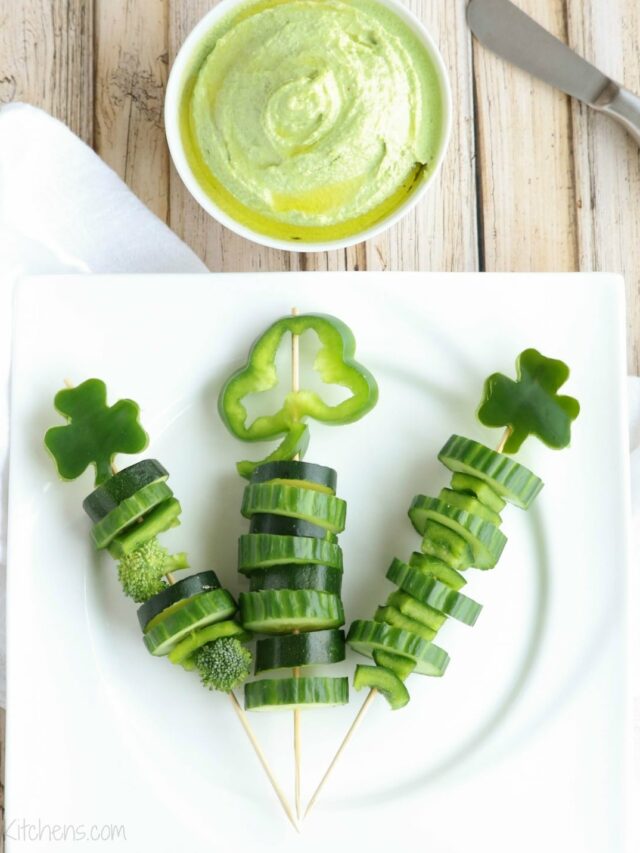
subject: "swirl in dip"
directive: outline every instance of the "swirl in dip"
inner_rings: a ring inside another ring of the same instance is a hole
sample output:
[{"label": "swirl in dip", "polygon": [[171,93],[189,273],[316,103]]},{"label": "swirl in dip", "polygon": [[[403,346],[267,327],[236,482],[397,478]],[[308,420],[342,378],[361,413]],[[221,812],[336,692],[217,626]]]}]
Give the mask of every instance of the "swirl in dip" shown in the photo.
[{"label": "swirl in dip", "polygon": [[413,31],[395,13],[373,0],[271,0],[239,6],[217,22],[194,57],[181,102],[181,131],[191,170],[214,202],[232,218],[258,232],[284,239],[331,240],[355,234],[390,214],[429,173],[443,142],[443,108],[440,79],[426,48]]}]

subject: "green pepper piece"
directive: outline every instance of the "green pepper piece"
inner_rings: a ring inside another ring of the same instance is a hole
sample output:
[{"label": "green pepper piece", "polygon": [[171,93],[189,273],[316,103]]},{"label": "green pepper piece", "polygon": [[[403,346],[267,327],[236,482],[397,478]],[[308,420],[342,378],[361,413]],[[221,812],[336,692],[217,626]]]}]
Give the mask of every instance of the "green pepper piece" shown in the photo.
[{"label": "green pepper piece", "polygon": [[306,424],[300,423],[294,425],[286,435],[280,445],[269,455],[265,459],[257,461],[252,461],[246,460],[237,463],[236,467],[240,476],[246,479],[250,479],[252,474],[256,467],[267,462],[285,460],[289,460],[297,455],[303,457],[308,447],[310,437],[309,433],[309,429]]},{"label": "green pepper piece", "polygon": [[[273,324],[257,340],[251,349],[247,363],[227,380],[219,397],[219,413],[227,428],[237,437],[246,441],[260,441],[272,439],[286,434],[306,416],[327,424],[341,425],[357,420],[373,408],[377,400],[378,392],[377,384],[370,372],[355,360],[355,340],[351,331],[342,321],[328,315],[308,314],[284,317]],[[329,405],[314,391],[302,389],[290,392],[279,410],[273,414],[258,417],[247,426],[247,412],[242,400],[250,394],[267,391],[279,384],[275,362],[278,349],[285,334],[300,335],[311,329],[318,335],[321,345],[313,366],[325,384],[337,384],[350,390],[351,396],[336,405]]]},{"label": "green pepper piece", "polygon": [[112,475],[111,464],[116,453],[138,453],[147,446],[148,436],[138,421],[140,408],[134,401],[126,399],[120,400],[111,407],[107,406],[107,391],[105,383],[98,379],[90,379],[75,387],[61,390],[54,396],[55,409],[67,419],[68,425],[52,427],[45,434],[44,442],[54,459],[60,476],[66,480],[72,480],[81,475],[91,463],[95,466],[95,485],[100,485]]},{"label": "green pepper piece", "polygon": [[478,418],[485,426],[496,427],[503,426],[509,429],[510,433],[503,449],[505,453],[515,454],[530,435],[535,435],[551,448],[562,449],[570,443],[572,422],[579,416],[580,403],[572,397],[558,395],[557,390],[569,379],[570,369],[564,362],[546,357],[534,349],[527,349],[518,356],[516,363],[517,379],[513,380],[499,373],[491,375],[485,382],[484,396],[478,412]]}]

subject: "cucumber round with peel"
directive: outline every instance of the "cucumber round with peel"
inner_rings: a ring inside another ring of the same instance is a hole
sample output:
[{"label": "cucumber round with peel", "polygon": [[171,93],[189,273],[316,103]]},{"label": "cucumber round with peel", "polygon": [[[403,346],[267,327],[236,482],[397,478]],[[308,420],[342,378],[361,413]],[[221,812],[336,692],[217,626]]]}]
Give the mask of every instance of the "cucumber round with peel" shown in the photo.
[{"label": "cucumber round with peel", "polygon": [[438,455],[439,460],[452,472],[470,475],[484,481],[499,495],[520,508],[527,509],[542,489],[544,484],[534,473],[508,456],[498,452],[468,438],[452,435]]},{"label": "cucumber round with peel", "polygon": [[324,492],[328,494],[334,494],[337,486],[337,472],[332,468],[304,461],[292,460],[279,460],[271,462],[265,462],[255,468],[251,476],[251,483],[269,483],[293,485]]},{"label": "cucumber round with peel", "polygon": [[413,498],[409,512],[409,516],[415,529],[423,536],[427,521],[433,520],[451,529],[468,542],[473,554],[475,565],[481,569],[490,569],[494,567],[501,555],[507,540],[504,534],[494,525],[470,513],[452,506],[436,498],[419,495]]},{"label": "cucumber round with peel", "polygon": [[427,573],[395,559],[388,569],[386,577],[415,599],[424,604],[470,626],[474,626],[483,606],[459,592],[453,590]]},{"label": "cucumber round with peel", "polygon": [[403,614],[396,608],[390,605],[387,605],[378,607],[374,616],[374,621],[385,623],[393,627],[401,629],[420,637],[425,641],[430,642],[435,638],[437,631],[431,629],[414,619]]},{"label": "cucumber round with peel", "polygon": [[343,571],[340,569],[319,564],[293,565],[275,566],[264,569],[253,569],[248,574],[251,592],[263,589],[309,589],[337,594],[341,594]]},{"label": "cucumber round with peel", "polygon": [[300,678],[264,679],[246,683],[244,689],[246,710],[260,711],[273,710],[298,710],[337,706],[347,704],[349,699],[348,677],[301,677]]},{"label": "cucumber round with peel", "polygon": [[163,502],[173,497],[173,492],[166,482],[156,482],[143,487],[132,496],[122,501],[119,505],[92,527],[91,536],[96,549],[104,549],[118,535],[135,523],[154,508]]},{"label": "cucumber round with peel", "polygon": [[313,490],[286,485],[276,485],[268,483],[248,484],[243,494],[242,513],[248,519],[258,513],[275,514],[303,520],[328,529],[335,534],[344,531],[346,519],[346,502],[340,498]]},{"label": "cucumber round with peel", "polygon": [[190,663],[190,659],[199,648],[208,643],[224,637],[234,637],[243,643],[251,640],[251,634],[244,629],[240,624],[233,620],[223,620],[206,626],[191,632],[170,650],[168,657],[172,663],[179,664],[188,669],[194,668]]},{"label": "cucumber round with peel", "polygon": [[297,518],[273,514],[259,513],[252,516],[249,531],[251,533],[260,533],[272,535],[281,535],[316,538],[335,543],[337,542],[337,535],[329,530],[307,521]]},{"label": "cucumber round with peel", "polygon": [[343,606],[339,596],[313,590],[265,590],[240,594],[240,605],[241,623],[246,629],[256,633],[275,634],[287,634],[297,631],[303,632],[328,629],[341,627],[345,622]]},{"label": "cucumber round with peel", "polygon": [[153,596],[141,605],[137,611],[138,618],[141,629],[145,631],[152,626],[152,622],[171,608],[182,603],[197,594],[215,589],[219,589],[222,585],[214,571],[204,571],[187,577],[167,587]]},{"label": "cucumber round with peel", "polygon": [[426,641],[412,633],[371,620],[357,620],[352,623],[347,636],[347,643],[354,651],[367,657],[372,657],[374,651],[381,650],[406,658],[414,662],[416,674],[438,677],[443,675],[449,663],[449,656],[447,652],[433,643]]},{"label": "cucumber round with peel", "polygon": [[443,583],[453,589],[458,591],[466,585],[467,581],[460,573],[442,561],[435,557],[430,555],[417,552],[413,552],[409,561],[409,565],[427,572],[435,577]]},{"label": "cucumber round with peel", "polygon": [[446,488],[441,490],[439,495],[439,499],[450,505],[469,513],[473,514],[498,527],[502,524],[502,520],[499,514],[488,508],[474,496],[459,492],[455,490]]},{"label": "cucumber round with peel", "polygon": [[286,564],[307,564],[311,563],[327,565],[342,570],[342,551],[339,545],[327,541],[309,537],[285,536],[277,536],[266,534],[244,534],[240,536],[238,558],[239,571],[246,574],[254,569]]},{"label": "cucumber round with peel", "polygon": [[345,636],[343,630],[332,629],[305,633],[269,637],[256,641],[255,674],[267,671],[324,664],[332,664],[345,660]]},{"label": "cucumber round with peel", "polygon": [[353,684],[355,690],[370,689],[375,689],[384,696],[393,711],[406,706],[410,700],[410,696],[406,686],[396,673],[389,669],[378,665],[374,666],[357,664]]},{"label": "cucumber round with peel", "polygon": [[506,501],[495,492],[488,483],[478,478],[471,475],[460,473],[453,473],[451,480],[451,489],[462,494],[469,494],[475,497],[483,504],[496,513],[501,513],[506,505]]},{"label": "cucumber round with peel", "polygon": [[413,660],[381,649],[377,649],[373,651],[373,660],[378,666],[383,667],[394,672],[401,681],[404,681],[415,669],[416,664]]},{"label": "cucumber round with peel", "polygon": [[155,459],[146,459],[131,465],[117,472],[98,487],[83,500],[83,508],[93,523],[97,523],[123,502],[144,487],[155,483],[164,482],[169,478],[169,472]]},{"label": "cucumber round with peel", "polygon": [[216,589],[194,596],[185,605],[176,611],[169,614],[144,635],[143,639],[146,647],[153,654],[158,656],[168,654],[174,646],[191,632],[210,624],[226,620],[233,616],[237,609],[236,604],[229,592],[223,589]]}]

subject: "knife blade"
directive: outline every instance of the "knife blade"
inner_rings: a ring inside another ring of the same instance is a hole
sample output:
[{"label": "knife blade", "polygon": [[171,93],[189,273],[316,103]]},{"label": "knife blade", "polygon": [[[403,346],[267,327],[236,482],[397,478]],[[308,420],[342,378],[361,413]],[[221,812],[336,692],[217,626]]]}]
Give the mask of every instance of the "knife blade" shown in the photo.
[{"label": "knife blade", "polygon": [[509,0],[470,0],[467,9],[467,19],[471,30],[481,43],[506,60],[547,83],[584,102],[595,109],[606,113],[624,126],[640,144],[640,98],[620,86],[546,30]]}]

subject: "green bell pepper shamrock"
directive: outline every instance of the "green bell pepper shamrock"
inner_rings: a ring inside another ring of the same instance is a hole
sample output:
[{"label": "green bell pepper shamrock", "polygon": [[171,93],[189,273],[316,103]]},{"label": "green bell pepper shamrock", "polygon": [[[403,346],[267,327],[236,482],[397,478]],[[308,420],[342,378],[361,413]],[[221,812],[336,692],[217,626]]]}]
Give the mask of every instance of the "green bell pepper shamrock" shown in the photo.
[{"label": "green bell pepper shamrock", "polygon": [[580,404],[575,398],[556,394],[569,377],[570,371],[567,365],[561,361],[545,357],[535,349],[527,349],[518,356],[516,363],[517,379],[513,380],[499,373],[491,375],[485,382],[484,396],[478,412],[478,418],[484,425],[492,427],[504,426],[511,430],[503,451],[512,454],[517,452],[525,440],[531,435],[535,435],[551,448],[562,449],[569,444],[571,436],[571,424],[579,416]]},{"label": "green bell pepper shamrock", "polygon": [[[273,323],[254,343],[246,364],[226,381],[219,396],[218,406],[221,419],[233,435],[247,442],[263,441],[285,436],[285,440],[269,459],[289,459],[298,453],[303,453],[308,441],[308,430],[303,424],[304,418],[311,418],[326,424],[341,425],[356,421],[372,409],[378,399],[378,386],[372,374],[354,359],[356,345],[353,333],[343,322],[332,316],[320,314],[307,314],[294,316],[286,316]],[[271,390],[279,383],[275,357],[286,334],[302,336],[307,331],[315,332],[321,345],[314,362],[313,367],[324,383],[342,386],[351,392],[347,399],[333,405],[328,403],[315,391],[302,388],[288,393],[281,408],[272,414],[258,416],[251,424],[247,423],[248,416],[244,401],[247,396]],[[239,473],[248,477],[256,463],[244,462],[239,464]]]},{"label": "green bell pepper shamrock", "polygon": [[112,475],[111,464],[116,453],[138,453],[148,445],[148,436],[138,421],[140,409],[134,401],[126,399],[120,400],[111,407],[107,406],[107,391],[105,383],[98,379],[90,379],[75,387],[61,390],[54,396],[55,409],[68,420],[68,424],[51,428],[46,432],[44,442],[54,459],[60,476],[66,480],[76,479],[92,463],[95,467],[95,485],[100,485]]}]

